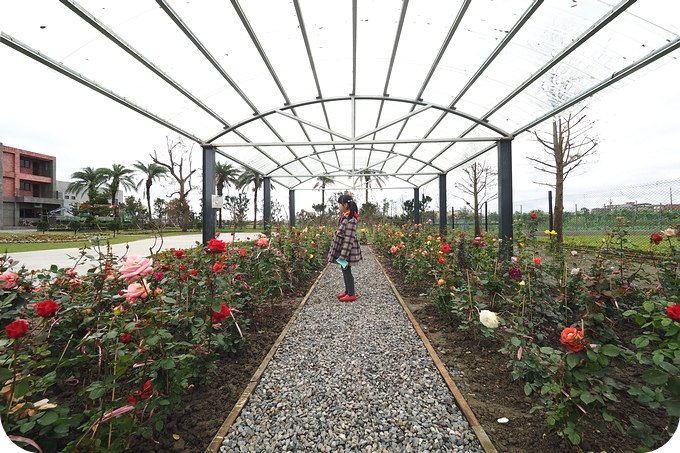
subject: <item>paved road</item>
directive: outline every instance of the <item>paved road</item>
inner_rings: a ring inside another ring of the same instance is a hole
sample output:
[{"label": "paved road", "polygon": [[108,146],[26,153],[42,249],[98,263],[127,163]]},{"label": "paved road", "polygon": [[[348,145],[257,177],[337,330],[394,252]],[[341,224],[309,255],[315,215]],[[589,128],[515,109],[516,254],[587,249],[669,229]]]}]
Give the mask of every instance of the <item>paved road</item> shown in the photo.
[{"label": "paved road", "polygon": [[[80,252],[78,248],[67,248],[41,251],[12,253],[9,257],[14,260],[13,270],[18,270],[22,265],[29,269],[34,269],[38,270],[47,269],[54,265],[60,268],[72,268]],[[164,237],[162,244],[155,239],[146,239],[113,245],[112,250],[115,255],[120,256],[133,254],[143,256],[149,256],[152,252],[173,248],[189,248],[201,243],[202,239],[202,234],[185,235]],[[80,273],[86,272],[88,268],[97,266],[97,261],[88,260],[80,263],[77,269]],[[243,241],[260,236],[256,233],[236,233],[235,241]],[[100,253],[106,253],[106,246],[99,248],[93,248],[87,253],[96,257]],[[223,239],[231,236],[223,234]]]}]

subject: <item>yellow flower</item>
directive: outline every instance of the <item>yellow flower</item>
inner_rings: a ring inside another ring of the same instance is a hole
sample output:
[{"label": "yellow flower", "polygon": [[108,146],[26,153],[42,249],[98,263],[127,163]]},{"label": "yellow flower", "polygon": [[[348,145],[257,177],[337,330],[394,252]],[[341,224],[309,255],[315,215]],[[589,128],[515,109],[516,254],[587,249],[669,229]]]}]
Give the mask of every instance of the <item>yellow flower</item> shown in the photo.
[{"label": "yellow flower", "polygon": [[547,229],[543,232],[547,235],[550,235],[550,230]]},{"label": "yellow flower", "polygon": [[309,259],[313,259],[314,257],[313,253],[312,255],[311,253],[309,256]]},{"label": "yellow flower", "polygon": [[607,241],[605,240],[607,239],[603,238],[601,239],[602,243],[605,243]]},{"label": "yellow flower", "polygon": [[526,284],[524,280],[523,280],[519,282],[519,286],[525,286]]},{"label": "yellow flower", "polygon": [[318,238],[319,236],[320,238],[320,234],[318,233],[314,236]]},{"label": "yellow flower", "polygon": [[550,235],[557,235],[557,232],[555,230],[551,230],[553,231],[550,231]]},{"label": "yellow flower", "polygon": [[524,247],[524,243],[520,242],[519,245],[520,247]]}]

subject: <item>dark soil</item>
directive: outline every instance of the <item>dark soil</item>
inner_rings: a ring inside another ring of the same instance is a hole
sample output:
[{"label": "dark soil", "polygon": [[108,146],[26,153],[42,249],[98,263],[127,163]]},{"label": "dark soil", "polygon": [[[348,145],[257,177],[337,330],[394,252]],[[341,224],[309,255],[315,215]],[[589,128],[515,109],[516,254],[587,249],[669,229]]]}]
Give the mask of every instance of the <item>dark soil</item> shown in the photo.
[{"label": "dark soil", "polygon": [[[506,358],[496,351],[502,346],[498,341],[484,339],[478,342],[467,332],[458,329],[425,298],[419,296],[422,290],[402,283],[401,275],[394,271],[389,271],[390,277],[427,336],[442,362],[452,371],[453,378],[477,418],[499,452],[508,453],[543,452],[555,453],[578,452],[632,452],[640,445],[635,439],[612,430],[607,436],[589,433],[579,449],[572,447],[549,429],[541,412],[530,414],[530,408],[541,404],[538,397],[524,395],[523,382],[513,381],[511,372],[506,369]],[[249,333],[247,346],[236,355],[223,357],[207,384],[197,386],[186,396],[167,422],[161,437],[153,441],[140,439],[134,440],[130,451],[203,453],[229,414],[261,363],[297,308],[316,277],[301,286],[299,294],[277,301]],[[627,413],[635,413],[636,417],[659,432],[666,426],[664,419],[626,395],[619,394],[623,407],[630,408]],[[642,372],[632,364],[626,371],[627,376],[618,376],[620,380],[637,379]],[[509,423],[499,424],[497,418],[508,417]]]},{"label": "dark soil", "polygon": [[[510,370],[506,368],[507,358],[497,351],[502,347],[501,341],[490,339],[475,340],[469,331],[460,330],[425,297],[419,296],[424,290],[405,284],[397,271],[390,270],[388,274],[442,361],[451,373],[453,379],[478,420],[499,452],[508,453],[544,452],[548,453],[585,452],[624,453],[633,452],[642,445],[638,440],[612,428],[607,435],[588,431],[579,448],[570,445],[547,426],[545,414],[540,411],[529,413],[532,407],[542,405],[537,395],[526,396],[523,389],[524,382],[514,381]],[[668,425],[663,411],[654,412],[624,392],[617,392],[624,416],[632,415],[652,428],[659,435]],[[624,383],[639,383],[643,371],[637,363],[633,363],[614,377]],[[503,425],[496,420],[503,417],[510,420]],[[383,263],[385,268],[390,269],[388,263]]]},{"label": "dark soil", "polygon": [[196,386],[182,398],[182,403],[178,405],[166,423],[160,438],[156,438],[152,440],[136,439],[129,448],[133,452],[166,453],[172,451],[187,453],[203,453],[219,430],[275,342],[299,306],[304,297],[318,275],[314,275],[306,284],[300,285],[299,294],[286,297],[273,303],[271,309],[264,312],[261,318],[248,334],[247,346],[234,355],[225,355],[217,364],[217,368],[208,379],[208,383]]}]

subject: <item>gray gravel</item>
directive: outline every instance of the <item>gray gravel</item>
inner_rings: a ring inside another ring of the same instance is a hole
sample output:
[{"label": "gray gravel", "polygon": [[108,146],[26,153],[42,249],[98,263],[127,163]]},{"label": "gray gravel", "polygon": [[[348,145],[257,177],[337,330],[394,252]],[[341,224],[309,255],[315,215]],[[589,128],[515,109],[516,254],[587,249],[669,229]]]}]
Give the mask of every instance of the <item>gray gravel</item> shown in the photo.
[{"label": "gray gravel", "polygon": [[340,303],[334,295],[343,289],[341,269],[333,265],[326,271],[264,373],[254,393],[225,437],[219,452],[281,452],[304,451],[335,452],[412,452],[427,451],[484,453],[482,448],[396,298],[370,251],[364,247],[364,263],[354,267],[358,300],[351,303]]}]

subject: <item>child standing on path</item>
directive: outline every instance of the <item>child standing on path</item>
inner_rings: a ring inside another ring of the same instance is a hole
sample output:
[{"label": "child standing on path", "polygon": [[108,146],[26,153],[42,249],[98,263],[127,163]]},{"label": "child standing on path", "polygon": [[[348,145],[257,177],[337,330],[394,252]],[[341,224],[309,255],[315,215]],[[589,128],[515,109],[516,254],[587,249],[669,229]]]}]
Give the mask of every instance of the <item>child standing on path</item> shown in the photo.
[{"label": "child standing on path", "polygon": [[351,302],[357,299],[355,292],[354,282],[354,278],[351,270],[351,266],[361,261],[362,257],[361,250],[357,236],[358,214],[358,208],[351,195],[341,195],[338,200],[339,209],[341,214],[338,223],[338,227],[329,251],[328,257],[328,261],[332,263],[336,262],[341,265],[344,281],[345,291],[337,296],[340,301],[347,302]]}]

